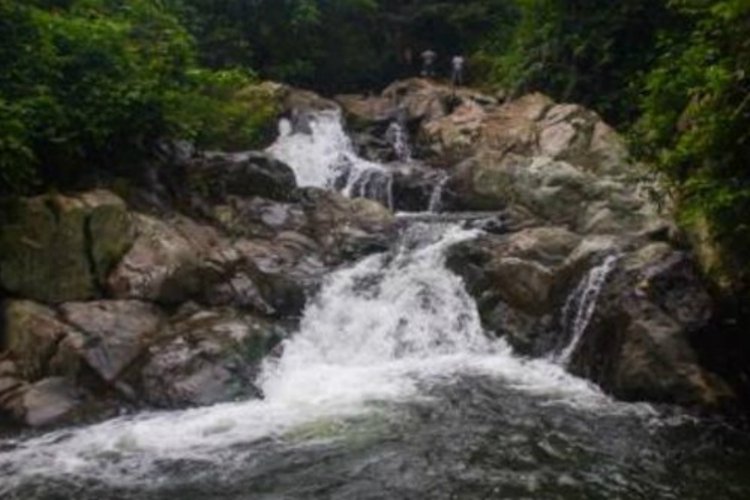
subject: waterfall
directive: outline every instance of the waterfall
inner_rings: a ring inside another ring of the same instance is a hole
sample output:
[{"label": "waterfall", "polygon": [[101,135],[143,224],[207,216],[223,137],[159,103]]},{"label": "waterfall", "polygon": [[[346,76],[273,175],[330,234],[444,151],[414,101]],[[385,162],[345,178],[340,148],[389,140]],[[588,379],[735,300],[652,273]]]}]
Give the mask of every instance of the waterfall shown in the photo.
[{"label": "waterfall", "polygon": [[438,182],[434,187],[429,200],[428,208],[428,212],[434,213],[438,213],[442,210],[443,200],[443,196],[444,190],[446,186],[450,179],[450,176],[446,176]]},{"label": "waterfall", "polygon": [[279,126],[279,138],[266,150],[274,157],[287,164],[294,170],[298,186],[338,189],[347,196],[368,198],[376,200],[389,207],[393,207],[391,189],[392,175],[384,166],[364,159],[358,156],[350,139],[344,130],[340,111],[327,110],[307,115],[304,130],[296,130],[288,119],[281,119]]},{"label": "waterfall", "polygon": [[301,327],[305,335],[297,337],[286,346],[281,363],[264,386],[265,393],[271,396],[278,393],[279,382],[287,386],[287,375],[297,370],[308,374],[310,367],[322,364],[350,367],[360,367],[400,361],[407,358],[424,358],[461,353],[485,353],[489,351],[489,339],[483,332],[474,302],[464,288],[461,280],[444,268],[445,251],[454,244],[473,237],[477,232],[461,229],[458,225],[416,224],[407,229],[394,252],[368,257],[355,266],[332,275],[321,293],[306,311]]},{"label": "waterfall", "polygon": [[393,196],[393,178],[390,174],[384,175],[382,171],[374,170],[364,170],[358,175],[350,180],[341,191],[345,196],[353,198],[364,198],[376,200],[391,209],[394,207]]},{"label": "waterfall", "polygon": [[411,162],[413,158],[413,155],[409,140],[408,134],[404,126],[397,120],[390,124],[386,132],[386,139],[392,147],[397,159],[402,162]]},{"label": "waterfall", "polygon": [[563,334],[570,339],[567,345],[559,352],[555,354],[553,358],[555,362],[563,366],[567,366],[580,343],[594,313],[602,289],[609,275],[613,272],[620,257],[616,255],[611,255],[606,257],[601,264],[592,268],[581,281],[569,296],[562,311]]}]

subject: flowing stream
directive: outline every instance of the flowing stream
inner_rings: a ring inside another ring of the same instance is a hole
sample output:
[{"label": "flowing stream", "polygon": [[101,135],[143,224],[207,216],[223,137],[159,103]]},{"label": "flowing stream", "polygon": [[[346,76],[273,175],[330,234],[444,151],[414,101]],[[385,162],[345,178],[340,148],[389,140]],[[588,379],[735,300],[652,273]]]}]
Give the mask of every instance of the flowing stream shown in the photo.
[{"label": "flowing stream", "polygon": [[[457,243],[475,238],[478,231],[465,229],[463,223],[425,216],[408,222],[390,251],[370,256],[329,274],[317,296],[308,303],[298,333],[285,342],[281,356],[267,361],[259,379],[265,398],[181,411],[144,413],[115,419],[100,424],[0,440],[0,497],[6,499],[464,499],[510,498],[557,499],[683,499],[750,499],[748,437],[720,423],[697,420],[672,409],[613,401],[592,384],[568,374],[559,359],[524,359],[514,354],[504,341],[488,337],[481,327],[477,307],[460,280],[445,267],[446,252]],[[380,168],[353,157],[350,145],[325,118],[312,124],[313,130],[329,127],[326,142],[316,136],[284,135],[271,151],[291,161],[301,183],[330,187],[341,162],[360,172]],[[586,278],[578,298],[570,302],[575,333],[584,329],[596,300],[596,290],[613,264],[609,259]],[[338,138],[338,151],[330,145],[330,134]],[[573,349],[580,339],[574,334],[567,349]],[[297,153],[311,159],[304,164]]]}]

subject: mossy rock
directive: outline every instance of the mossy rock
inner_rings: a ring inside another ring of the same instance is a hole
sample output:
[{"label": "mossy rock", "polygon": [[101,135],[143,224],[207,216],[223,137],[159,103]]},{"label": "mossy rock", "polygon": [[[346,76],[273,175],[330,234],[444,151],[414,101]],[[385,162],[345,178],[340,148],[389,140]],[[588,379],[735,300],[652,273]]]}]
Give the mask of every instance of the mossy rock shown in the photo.
[{"label": "mossy rock", "polygon": [[11,295],[50,304],[96,298],[106,274],[132,244],[133,236],[124,202],[111,193],[104,191],[94,191],[75,197],[54,194],[19,200],[5,212],[0,229],[0,287]]}]

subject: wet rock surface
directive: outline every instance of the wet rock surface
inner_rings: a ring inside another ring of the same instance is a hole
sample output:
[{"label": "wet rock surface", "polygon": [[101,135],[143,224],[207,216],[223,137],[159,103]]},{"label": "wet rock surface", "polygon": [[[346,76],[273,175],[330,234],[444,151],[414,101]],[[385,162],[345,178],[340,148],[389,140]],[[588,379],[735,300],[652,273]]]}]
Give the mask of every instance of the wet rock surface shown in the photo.
[{"label": "wet rock surface", "polygon": [[625,258],[612,276],[600,299],[587,336],[572,361],[572,371],[594,380],[608,388],[617,396],[623,399],[674,402],[711,408],[719,407],[737,397],[734,391],[719,377],[703,368],[691,343],[692,337],[708,334],[707,326],[712,316],[713,304],[699,276],[694,262],[687,254],[674,250],[662,243],[655,243],[644,247]]},{"label": "wet rock surface", "polygon": [[155,406],[169,408],[202,405],[261,396],[260,391],[254,384],[262,360],[288,333],[282,324],[236,311],[237,310],[201,310],[179,314],[168,326],[168,337],[163,341],[150,347],[145,363],[138,371],[140,393],[147,402]]}]

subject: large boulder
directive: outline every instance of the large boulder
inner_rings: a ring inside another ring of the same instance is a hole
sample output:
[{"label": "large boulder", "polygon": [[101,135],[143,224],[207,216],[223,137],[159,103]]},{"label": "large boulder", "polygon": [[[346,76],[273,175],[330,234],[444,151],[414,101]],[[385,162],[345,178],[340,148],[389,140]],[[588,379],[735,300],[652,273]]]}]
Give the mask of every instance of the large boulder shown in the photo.
[{"label": "large boulder", "polygon": [[221,272],[221,267],[212,256],[216,255],[222,247],[223,241],[215,229],[182,216],[175,216],[170,219],[160,219],[140,214],[134,217],[137,237],[131,248],[109,276],[107,283],[110,296],[119,299],[136,299],[169,304],[180,303],[200,292],[205,287],[217,280]]},{"label": "large boulder", "polygon": [[621,174],[629,168],[629,155],[623,139],[594,112],[578,105],[570,104],[559,104],[550,108],[539,122],[539,154],[578,165],[602,175]]},{"label": "large boulder", "polygon": [[296,179],[293,170],[287,165],[262,152],[229,153],[210,153],[182,165],[181,172],[171,182],[174,190],[193,207],[200,208],[205,204],[214,204],[223,202],[229,196],[251,197],[256,196],[274,200],[290,200],[296,187]]},{"label": "large boulder", "polygon": [[252,316],[225,309],[221,310],[198,311],[178,315],[169,326],[170,336],[166,341],[153,345],[149,350],[147,361],[139,370],[141,396],[147,403],[159,407],[179,407],[211,404],[261,395],[255,381],[262,360],[280,341],[286,334],[286,330],[280,325]]},{"label": "large boulder", "polygon": [[[249,309],[261,314],[273,316],[299,315],[304,307],[308,290],[316,284],[325,269],[320,259],[323,247],[308,234],[315,233],[306,213],[301,207],[252,198],[242,207],[249,210],[254,206],[259,211],[245,214],[246,220],[254,220],[264,238],[242,238],[242,230],[234,233],[241,238],[234,240],[224,237],[213,227],[179,216],[164,220],[141,215],[136,217],[139,234],[134,245],[109,277],[109,291],[114,298],[150,301],[166,305],[177,305],[190,300],[209,306],[231,306]],[[224,221],[226,227],[242,226],[240,220]],[[351,218],[359,212],[344,209]],[[299,229],[302,233],[285,229]]]},{"label": "large boulder", "polygon": [[297,203],[280,202],[258,197],[247,197],[231,196],[226,198],[225,203],[211,207],[211,217],[213,222],[231,236],[238,237],[263,238],[271,239],[280,233],[290,231],[303,231],[308,222],[303,209]]},{"label": "large boulder", "polygon": [[491,151],[497,154],[513,153],[525,156],[534,156],[540,153],[538,148],[540,131],[537,123],[554,104],[552,100],[541,94],[531,94],[499,107],[483,105],[474,100],[465,100],[454,108],[452,113],[424,120],[421,126],[420,140],[424,143],[433,160],[443,164],[449,164],[482,151]]},{"label": "large boulder", "polygon": [[72,376],[49,376],[30,381],[23,378],[15,363],[9,360],[0,361],[0,415],[5,418],[1,421],[3,425],[19,425],[33,427],[43,427],[74,424],[92,415],[101,415],[114,407],[111,400],[93,398],[91,392],[84,387]]},{"label": "large boulder", "polygon": [[[3,303],[4,332],[0,365],[0,413],[6,413],[12,422],[33,427],[74,423],[87,416],[100,415],[113,409],[116,403],[102,392],[104,385],[95,367],[104,362],[111,362],[112,349],[102,349],[97,338],[90,337],[71,324],[59,312],[38,303],[17,300]],[[127,310],[124,315],[140,311]]]},{"label": "large boulder", "polygon": [[446,115],[448,111],[448,105],[447,100],[450,96],[450,89],[426,79],[411,79],[394,83],[384,90],[382,94],[383,98],[401,108],[407,121],[420,123],[439,118]]},{"label": "large boulder", "polygon": [[447,186],[447,197],[451,206],[455,208],[477,210],[496,210],[511,206],[519,206],[541,220],[562,225],[582,234],[622,234],[649,231],[668,223],[660,216],[657,206],[638,185],[632,185],[627,179],[602,177],[574,164],[545,157],[530,157],[513,154],[500,154],[493,152],[483,152],[464,161],[455,170]]},{"label": "large boulder", "polygon": [[78,360],[58,356],[59,344],[68,336],[75,333],[75,329],[63,321],[53,309],[30,301],[6,301],[2,306],[3,325],[0,351],[15,362],[15,374],[24,380],[35,381],[47,376],[58,375],[75,375],[78,370]]},{"label": "large boulder", "polygon": [[416,78],[394,82],[382,92],[381,97],[395,107],[406,121],[417,125],[421,125],[444,117],[460,106],[474,104],[490,109],[496,107],[498,103],[495,98],[467,88],[456,89],[452,86],[439,83],[429,79]]},{"label": "large boulder", "polygon": [[0,222],[0,288],[13,295],[51,304],[74,300],[85,300],[101,296],[101,285],[110,270],[131,245],[133,238],[130,216],[123,201],[108,191],[99,190],[85,193],[79,196],[47,195],[20,200],[5,208]]},{"label": "large boulder", "polygon": [[377,202],[362,198],[351,199],[334,192],[311,188],[304,190],[303,204],[310,222],[310,235],[320,245],[324,261],[331,264],[339,263],[345,260],[361,256],[374,251],[384,250],[388,248],[396,227],[396,220],[392,212]]},{"label": "large boulder", "polygon": [[535,227],[504,235],[486,235],[476,240],[460,244],[451,249],[448,260],[448,266],[465,280],[468,290],[477,300],[481,319],[485,327],[499,336],[503,336],[520,351],[529,352],[535,350],[552,323],[553,317],[563,302],[570,277],[563,270],[570,255],[580,245],[581,237],[559,227]]},{"label": "large boulder", "polygon": [[285,92],[283,103],[283,109],[286,113],[295,110],[305,112],[330,111],[337,111],[339,107],[336,102],[325,98],[311,91],[287,86]]},{"label": "large boulder", "polygon": [[[621,173],[628,164],[628,154],[622,138],[593,111],[574,104],[557,104],[544,94],[534,93],[500,105],[491,97],[464,89],[457,90],[425,80],[413,79],[395,83],[389,87],[377,101],[384,108],[386,102],[401,108],[408,119],[418,124],[420,141],[425,145],[433,160],[439,163],[450,163],[482,151],[491,151],[502,154],[511,153],[529,157],[543,156],[572,163],[602,173]],[[366,101],[345,99],[345,109],[366,109]],[[367,118],[366,114],[360,113],[361,118]]]},{"label": "large boulder", "polygon": [[730,387],[719,377],[704,368],[693,345],[695,337],[703,334],[712,316],[712,302],[691,258],[687,254],[673,250],[667,243],[651,243],[624,257],[602,291],[597,307],[583,341],[573,355],[571,368],[574,372],[592,379],[621,399],[656,401],[716,408],[734,400],[735,395]]},{"label": "large boulder", "polygon": [[91,368],[107,383],[116,382],[130,364],[135,361],[158,336],[164,319],[163,313],[153,305],[137,301],[96,301],[81,303],[68,303],[61,306],[61,314],[66,322],[76,327],[76,331],[63,339],[58,349],[62,352],[73,353],[86,361],[87,365]]},{"label": "large boulder", "polygon": [[300,315],[306,303],[308,293],[316,286],[326,269],[319,256],[320,249],[317,243],[303,234],[285,231],[272,240],[254,240],[244,239],[234,242],[225,255],[230,261],[221,280],[210,287],[205,288],[200,301],[212,306],[232,306],[254,311],[267,316],[280,317],[296,317]]},{"label": "large boulder", "polygon": [[394,101],[386,97],[370,95],[365,96],[352,94],[337,95],[334,100],[340,105],[344,112],[347,119],[347,123],[355,129],[390,121],[396,117],[397,111]]},{"label": "large boulder", "polygon": [[422,127],[420,140],[429,144],[429,154],[434,158],[439,158],[441,164],[450,164],[472,154],[479,138],[483,131],[484,121],[486,114],[481,106],[473,102],[469,102],[456,107],[450,114],[426,122]]},{"label": "large boulder", "polygon": [[[461,89],[457,90],[422,79],[411,79],[394,84],[383,92],[384,102],[392,102],[417,132],[419,151],[426,154],[431,164],[452,169],[447,196],[455,202],[447,205],[449,209],[496,210],[518,203],[548,223],[568,225],[573,230],[588,233],[638,232],[653,223],[658,211],[635,180],[644,176],[630,162],[624,140],[594,112],[574,104],[558,104],[543,94],[535,93],[501,104],[492,98]],[[343,100],[351,108],[361,108],[366,105],[361,101]]]}]

